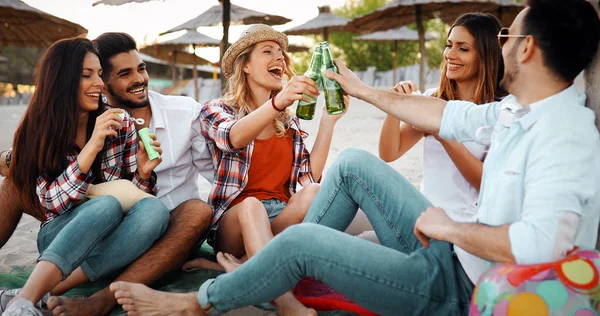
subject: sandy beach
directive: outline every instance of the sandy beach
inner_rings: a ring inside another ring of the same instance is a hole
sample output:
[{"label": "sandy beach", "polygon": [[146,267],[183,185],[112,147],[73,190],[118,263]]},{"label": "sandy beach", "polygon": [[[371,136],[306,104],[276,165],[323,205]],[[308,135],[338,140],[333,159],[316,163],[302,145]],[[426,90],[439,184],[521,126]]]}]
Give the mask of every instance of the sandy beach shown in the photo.
[{"label": "sandy beach", "polygon": [[[362,148],[376,155],[380,130],[385,114],[376,108],[366,103],[356,99],[352,99],[349,111],[337,124],[325,172],[325,178],[327,169],[344,149],[352,147]],[[39,222],[28,215],[24,215],[17,229],[10,240],[0,251],[0,273],[6,273],[17,267],[32,267],[35,263],[38,253],[36,245],[36,238],[39,227]],[[414,184],[418,185],[422,177],[422,141],[404,156],[390,165]],[[10,148],[14,132],[26,107],[22,106],[0,106],[0,149]],[[318,108],[316,118],[311,121],[301,121],[301,125],[310,135],[306,141],[310,149],[315,139],[322,112],[320,108],[323,103],[322,96],[317,103]],[[205,199],[210,189],[208,182],[205,182],[201,190],[201,194]]]}]

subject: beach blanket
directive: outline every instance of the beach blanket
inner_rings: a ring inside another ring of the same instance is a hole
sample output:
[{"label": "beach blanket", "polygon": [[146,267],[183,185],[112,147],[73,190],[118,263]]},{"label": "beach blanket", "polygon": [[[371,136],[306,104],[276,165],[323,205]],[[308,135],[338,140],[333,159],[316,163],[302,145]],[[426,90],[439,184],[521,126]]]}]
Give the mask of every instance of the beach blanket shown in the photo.
[{"label": "beach blanket", "polygon": [[[153,285],[152,288],[162,291],[182,293],[185,292],[194,292],[198,290],[199,285],[211,278],[214,278],[223,272],[211,270],[196,270],[188,272],[175,271],[167,275]],[[23,287],[32,270],[24,270],[16,267],[10,274],[0,274],[0,289],[10,289]],[[87,297],[109,285],[110,280],[98,280],[100,281],[79,286],[66,293],[65,296],[72,297]],[[200,257],[215,261],[216,259],[213,249],[205,243],[192,254],[192,257]],[[352,312],[341,310],[322,313],[318,315],[339,316],[357,315]],[[109,315],[123,315],[127,314],[119,307],[115,307]],[[270,304],[264,304],[256,307],[268,310],[274,310]]]}]

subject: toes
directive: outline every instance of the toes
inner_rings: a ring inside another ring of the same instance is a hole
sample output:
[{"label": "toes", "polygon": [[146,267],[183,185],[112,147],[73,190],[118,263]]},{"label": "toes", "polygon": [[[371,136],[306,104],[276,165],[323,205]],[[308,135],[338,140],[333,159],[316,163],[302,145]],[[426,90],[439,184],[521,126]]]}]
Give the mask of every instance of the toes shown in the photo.
[{"label": "toes", "polygon": [[182,266],[182,270],[185,271],[187,271],[198,268],[201,264],[200,265],[201,260],[199,257],[198,259],[194,259],[187,262]]},{"label": "toes", "polygon": [[131,315],[131,313],[137,313],[136,310],[135,305],[131,304],[125,304],[123,305],[122,306],[123,310],[128,311],[128,315]]},{"label": "toes", "polygon": [[118,304],[123,306],[126,305],[133,305],[134,303],[132,299],[128,298],[120,298],[118,299],[117,300]]},{"label": "toes", "polygon": [[120,290],[116,290],[118,291],[114,292],[114,295],[117,300],[123,299],[127,299],[131,298],[131,293],[127,291]]},{"label": "toes", "polygon": [[126,282],[120,281],[116,282],[111,283],[109,288],[113,293],[118,291],[121,290],[125,291],[129,290],[130,285]]},{"label": "toes", "polygon": [[52,315],[55,316],[61,316],[66,315],[64,306],[58,306],[53,308],[52,309]]},{"label": "toes", "polygon": [[60,297],[55,296],[51,296],[48,300],[47,302],[47,306],[49,310],[53,310],[56,307],[60,305],[61,305],[61,301]]}]

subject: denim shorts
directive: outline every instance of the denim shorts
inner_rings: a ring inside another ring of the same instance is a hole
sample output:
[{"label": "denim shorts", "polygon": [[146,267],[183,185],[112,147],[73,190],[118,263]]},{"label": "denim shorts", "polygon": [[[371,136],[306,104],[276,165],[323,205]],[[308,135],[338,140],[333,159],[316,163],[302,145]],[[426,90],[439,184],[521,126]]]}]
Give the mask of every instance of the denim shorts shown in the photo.
[{"label": "denim shorts", "polygon": [[[267,200],[261,200],[261,202],[265,208],[270,221],[272,223],[275,219],[288,204],[276,198],[274,198]],[[207,243],[214,248],[216,244],[215,242],[216,238],[216,232],[218,228],[219,223],[215,223],[212,227],[208,235]]]},{"label": "denim shorts", "polygon": [[275,219],[287,205],[288,204],[284,202],[274,198],[273,199],[265,200],[261,200],[261,202],[265,208],[269,217],[270,222],[273,222]]}]

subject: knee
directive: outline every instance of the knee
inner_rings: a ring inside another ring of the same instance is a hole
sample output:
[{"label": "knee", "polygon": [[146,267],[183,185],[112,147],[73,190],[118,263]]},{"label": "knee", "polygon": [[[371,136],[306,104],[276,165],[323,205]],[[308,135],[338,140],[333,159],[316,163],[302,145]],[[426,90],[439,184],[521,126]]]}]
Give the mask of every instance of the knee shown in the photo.
[{"label": "knee", "polygon": [[306,193],[302,195],[302,199],[308,203],[309,207],[312,202],[312,201],[318,192],[320,188],[320,184],[316,183],[311,183],[302,189]]},{"label": "knee", "polygon": [[173,224],[178,223],[187,227],[193,228],[196,233],[194,234],[200,234],[208,228],[212,219],[212,208],[204,201],[197,199],[192,199],[182,203],[173,210],[171,220]]},{"label": "knee", "polygon": [[293,225],[287,228],[281,233],[274,238],[272,242],[273,243],[282,247],[282,249],[294,249],[294,252],[300,252],[306,249],[309,245],[314,245],[318,239],[318,235],[315,233],[315,229],[320,228],[320,225],[311,223],[299,223],[301,224]]},{"label": "knee", "polygon": [[93,216],[98,216],[102,215],[108,218],[121,218],[123,215],[123,210],[121,205],[119,201],[114,197],[110,195],[103,195],[92,198],[79,207],[84,207],[85,208],[81,211],[93,213]]},{"label": "knee", "polygon": [[243,223],[253,223],[262,219],[267,219],[268,221],[268,216],[261,201],[253,197],[249,197],[240,202],[241,209],[238,214],[239,214],[240,222]]},{"label": "knee", "polygon": [[367,166],[375,160],[380,161],[379,159],[370,153],[362,149],[356,148],[349,148],[345,150],[336,158],[335,163],[332,167],[338,170],[354,170],[357,168],[361,169]]},{"label": "knee", "polygon": [[166,230],[169,224],[170,215],[166,206],[159,200],[153,197],[145,198],[138,202],[141,206],[139,211],[143,212],[143,221],[139,223],[137,228],[140,234],[157,240]]}]

